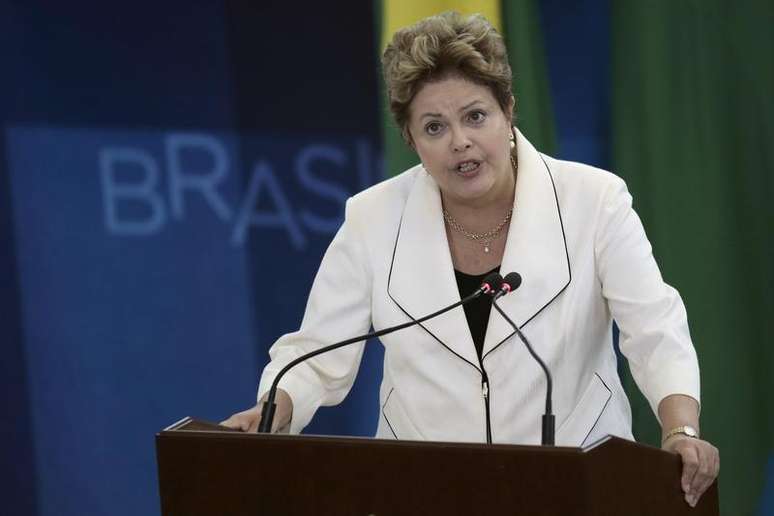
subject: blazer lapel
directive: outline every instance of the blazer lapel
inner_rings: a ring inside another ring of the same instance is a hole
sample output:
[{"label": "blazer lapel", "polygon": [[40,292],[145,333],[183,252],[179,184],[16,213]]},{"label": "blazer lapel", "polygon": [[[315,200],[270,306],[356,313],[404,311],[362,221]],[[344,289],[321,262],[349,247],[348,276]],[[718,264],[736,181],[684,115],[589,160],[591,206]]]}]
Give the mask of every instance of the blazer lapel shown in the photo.
[{"label": "blazer lapel", "polygon": [[[417,178],[406,202],[395,245],[388,282],[388,295],[409,318],[418,319],[461,300],[455,277],[451,256],[443,219],[439,187],[427,172],[420,168]],[[426,331],[440,344],[479,370],[479,363],[462,306],[422,323]]]},{"label": "blazer lapel", "polygon": [[[535,317],[563,291],[571,280],[569,259],[560,208],[551,171],[537,150],[517,130],[517,151],[519,163],[513,213],[500,272],[504,276],[510,272],[518,272],[523,279],[519,289],[498,301],[499,305],[520,328],[524,326]],[[495,309],[491,310],[483,350],[484,356],[515,333],[512,328]]]}]

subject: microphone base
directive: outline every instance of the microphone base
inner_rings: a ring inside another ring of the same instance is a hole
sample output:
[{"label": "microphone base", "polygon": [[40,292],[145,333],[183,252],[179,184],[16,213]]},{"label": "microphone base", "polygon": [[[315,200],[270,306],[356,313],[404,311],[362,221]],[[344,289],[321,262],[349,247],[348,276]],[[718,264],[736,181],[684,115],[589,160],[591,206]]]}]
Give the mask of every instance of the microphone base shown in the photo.
[{"label": "microphone base", "polygon": [[546,414],[542,416],[542,446],[555,446],[555,416],[551,414]]},{"label": "microphone base", "polygon": [[273,421],[276,408],[276,404],[272,402],[264,402],[262,410],[261,419],[258,428],[258,433],[271,433],[271,428]]}]

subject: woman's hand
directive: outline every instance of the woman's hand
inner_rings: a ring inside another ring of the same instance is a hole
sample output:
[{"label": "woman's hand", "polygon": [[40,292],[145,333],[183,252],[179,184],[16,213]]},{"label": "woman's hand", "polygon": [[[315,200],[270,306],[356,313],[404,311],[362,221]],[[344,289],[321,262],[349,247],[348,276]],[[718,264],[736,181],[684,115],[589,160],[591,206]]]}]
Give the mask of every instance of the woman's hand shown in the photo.
[{"label": "woman's hand", "polygon": [[700,439],[678,434],[667,439],[662,445],[663,450],[679,454],[682,459],[683,466],[681,484],[687,503],[694,507],[703,493],[707,490],[719,474],[719,454],[718,449],[708,442]]},{"label": "woman's hand", "polygon": [[680,454],[683,465],[681,484],[687,503],[694,507],[703,493],[707,490],[719,473],[719,450],[706,441],[680,433],[670,435],[672,430],[687,425],[698,431],[699,425],[699,404],[695,399],[689,396],[678,394],[674,394],[664,398],[659,404],[658,412],[662,425],[662,450]]},{"label": "woman's hand", "polygon": [[[261,420],[261,410],[264,402],[267,396],[264,396],[260,403],[244,411],[234,414],[224,421],[220,422],[221,425],[240,430],[244,432],[253,433],[257,432],[258,427]],[[273,434],[290,423],[293,407],[291,397],[283,390],[278,388],[275,402],[277,406],[271,430]]]}]

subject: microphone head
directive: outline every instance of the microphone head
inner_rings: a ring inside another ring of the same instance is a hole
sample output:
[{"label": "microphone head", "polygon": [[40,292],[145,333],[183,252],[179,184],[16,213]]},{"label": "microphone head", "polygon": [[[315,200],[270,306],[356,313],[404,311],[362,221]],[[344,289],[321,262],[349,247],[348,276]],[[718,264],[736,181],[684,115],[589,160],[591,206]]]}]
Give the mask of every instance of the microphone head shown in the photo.
[{"label": "microphone head", "polygon": [[514,291],[521,285],[522,279],[519,273],[515,272],[509,272],[502,281],[510,287],[509,291]]},{"label": "microphone head", "polygon": [[486,276],[483,281],[481,288],[483,289],[484,293],[489,294],[496,292],[500,289],[503,283],[503,279],[501,275],[497,272],[493,272]]}]

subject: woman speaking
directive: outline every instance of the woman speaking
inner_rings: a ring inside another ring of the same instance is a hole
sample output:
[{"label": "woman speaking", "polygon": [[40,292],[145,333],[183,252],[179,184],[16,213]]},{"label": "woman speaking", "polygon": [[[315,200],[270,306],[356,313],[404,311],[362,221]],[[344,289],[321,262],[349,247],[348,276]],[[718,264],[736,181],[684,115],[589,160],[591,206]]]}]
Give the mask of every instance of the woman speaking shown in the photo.
[{"label": "woman speaking", "polygon": [[[382,55],[390,108],[407,144],[418,153],[422,163],[353,197],[347,201],[345,220],[321,262],[299,331],[281,337],[270,350],[271,359],[261,378],[257,399],[262,400],[279,370],[300,355],[345,338],[418,319],[473,293],[489,273],[518,271],[524,279],[518,291],[501,299],[500,306],[521,329],[554,376],[553,397],[557,445],[582,446],[609,434],[632,439],[630,406],[618,376],[612,340],[613,319],[620,328],[620,349],[627,358],[634,378],[661,423],[664,449],[682,455],[684,489],[687,502],[693,506],[719,473],[718,450],[698,437],[699,371],[682,300],[676,290],[664,283],[624,182],[610,173],[581,164],[556,160],[537,151],[514,126],[511,72],[502,38],[483,17],[444,13],[398,31]],[[384,371],[380,394],[378,438],[533,444],[539,443],[545,384],[543,372],[488,300],[482,298],[428,321],[384,337]],[[308,424],[319,406],[340,404],[354,381],[365,344],[359,344],[315,357],[294,368],[280,381],[275,426],[297,434]],[[261,419],[258,405],[225,420],[227,426],[253,432]]]}]

